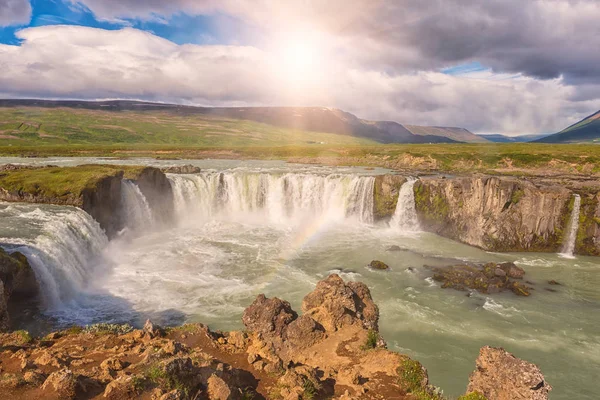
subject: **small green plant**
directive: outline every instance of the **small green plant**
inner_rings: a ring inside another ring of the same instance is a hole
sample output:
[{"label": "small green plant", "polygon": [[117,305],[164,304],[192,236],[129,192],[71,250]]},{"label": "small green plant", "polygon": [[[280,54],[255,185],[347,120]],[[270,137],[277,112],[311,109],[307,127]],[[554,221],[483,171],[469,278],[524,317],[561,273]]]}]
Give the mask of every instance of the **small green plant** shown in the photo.
[{"label": "small green plant", "polygon": [[83,332],[99,335],[104,335],[111,334],[120,335],[130,333],[135,329],[131,325],[127,324],[116,324],[100,323],[98,324],[88,325],[83,328]]},{"label": "small green plant", "polygon": [[84,330],[84,328],[80,326],[73,325],[65,330],[65,333],[69,335],[76,335],[82,333]]},{"label": "small green plant", "polygon": [[379,340],[378,335],[376,331],[374,330],[369,330],[367,336],[366,342],[365,343],[362,347],[363,350],[367,350],[376,348],[377,346],[378,338]]},{"label": "small green plant", "polygon": [[246,388],[248,389],[243,389],[241,392],[241,400],[254,400],[255,398],[254,392],[250,389]]},{"label": "small green plant", "polygon": [[19,330],[14,332],[14,334],[17,340],[20,344],[28,344],[32,342],[33,340],[32,336],[30,335],[28,331],[24,330]]},{"label": "small green plant", "polygon": [[180,390],[184,392],[186,398],[188,397],[190,388],[187,386],[176,377],[171,375],[158,365],[153,365],[146,371],[145,378],[162,388],[168,391],[175,390]]},{"label": "small green plant", "polygon": [[425,377],[425,373],[420,363],[417,361],[405,358],[397,369],[397,372],[400,378],[400,384],[407,393],[410,393],[415,400],[443,400],[444,398],[440,389],[430,385],[424,385]]},{"label": "small green plant", "polygon": [[458,400],[488,400],[484,395],[476,391],[459,397]]},{"label": "small green plant", "polygon": [[316,398],[315,396],[317,395],[320,388],[311,380],[307,378],[305,378],[303,384],[303,390],[302,399],[305,400],[312,400]]},{"label": "small green plant", "polygon": [[132,378],[132,385],[136,393],[141,393],[144,389],[146,382],[146,378],[142,376],[138,375],[134,375]]}]

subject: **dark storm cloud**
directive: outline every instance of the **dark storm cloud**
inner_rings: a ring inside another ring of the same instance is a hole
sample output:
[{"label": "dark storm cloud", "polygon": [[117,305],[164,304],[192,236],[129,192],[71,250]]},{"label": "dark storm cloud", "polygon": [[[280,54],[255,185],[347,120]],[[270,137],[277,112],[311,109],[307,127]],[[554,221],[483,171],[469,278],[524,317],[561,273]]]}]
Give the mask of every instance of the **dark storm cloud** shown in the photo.
[{"label": "dark storm cloud", "polygon": [[0,0],[0,26],[21,25],[27,24],[30,20],[31,16],[31,6],[28,0]]}]

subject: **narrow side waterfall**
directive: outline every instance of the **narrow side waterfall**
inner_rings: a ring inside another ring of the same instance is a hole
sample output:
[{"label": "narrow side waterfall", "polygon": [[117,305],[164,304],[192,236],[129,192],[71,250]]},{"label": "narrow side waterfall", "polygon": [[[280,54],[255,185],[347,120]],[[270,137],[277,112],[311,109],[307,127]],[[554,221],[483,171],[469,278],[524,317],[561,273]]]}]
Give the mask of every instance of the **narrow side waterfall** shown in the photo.
[{"label": "narrow side waterfall", "polygon": [[127,180],[123,180],[122,185],[122,205],[123,219],[127,228],[133,230],[137,230],[147,228],[151,226],[154,220],[152,211],[147,200],[135,182]]},{"label": "narrow side waterfall", "polygon": [[581,203],[581,199],[580,195],[575,194],[574,197],[573,207],[570,220],[566,230],[567,234],[565,237],[566,241],[563,242],[563,246],[562,250],[560,254],[564,257],[569,258],[573,258],[576,240],[579,227],[579,220]]},{"label": "narrow side waterfall", "polygon": [[[42,205],[32,210],[32,206],[13,204],[0,209],[0,228],[19,226],[20,235],[13,237],[7,235],[0,237],[0,241],[7,251],[19,251],[27,257],[35,273],[41,289],[42,299],[49,309],[59,306],[89,284],[96,265],[93,261],[108,244],[108,240],[98,223],[88,214],[79,208]],[[1,229],[6,233],[11,230]]]},{"label": "narrow side waterfall", "polygon": [[193,212],[209,218],[218,214],[227,215],[261,213],[271,222],[284,222],[288,223],[317,217],[329,220],[355,219],[366,224],[373,223],[374,183],[375,179],[371,177],[338,174],[325,176],[308,174],[268,174],[237,172],[208,172],[195,175],[168,175],[174,192],[176,212],[181,219]]},{"label": "narrow side waterfall", "polygon": [[414,186],[417,181],[415,178],[409,177],[407,181],[402,186],[399,193],[396,209],[394,214],[390,222],[390,226],[399,230],[409,232],[419,231],[420,229],[418,218],[416,213],[414,193]]}]

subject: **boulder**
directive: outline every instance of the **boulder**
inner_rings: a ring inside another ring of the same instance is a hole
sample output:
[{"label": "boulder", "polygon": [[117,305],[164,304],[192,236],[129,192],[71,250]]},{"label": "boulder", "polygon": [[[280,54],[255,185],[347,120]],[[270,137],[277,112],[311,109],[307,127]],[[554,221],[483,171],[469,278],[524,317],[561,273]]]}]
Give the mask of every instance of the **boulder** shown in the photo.
[{"label": "boulder", "polygon": [[298,318],[289,324],[286,330],[286,343],[291,348],[299,349],[309,347],[321,340],[324,336],[324,328],[309,316],[303,315]]},{"label": "boulder", "polygon": [[506,263],[499,264],[498,267],[504,271],[509,278],[516,279],[522,279],[525,274],[525,271],[521,268],[510,262],[506,262]]},{"label": "boulder", "polygon": [[442,288],[452,288],[458,290],[462,290],[473,289],[485,294],[491,294],[509,290],[520,296],[529,296],[531,288],[523,283],[511,280],[511,276],[518,277],[515,279],[522,279],[525,271],[511,263],[497,264],[493,263],[489,263],[484,265],[459,265],[444,267],[435,267],[431,268],[434,272],[433,279],[438,282],[442,282]]},{"label": "boulder", "polygon": [[156,325],[153,323],[148,319],[145,323],[143,328],[143,332],[149,336],[151,338],[161,337],[164,335],[164,331],[160,326]]},{"label": "boulder", "polygon": [[80,387],[77,376],[72,373],[69,369],[62,369],[49,375],[42,386],[42,391],[53,392],[61,399],[76,399]]},{"label": "boulder", "polygon": [[373,301],[369,289],[361,282],[350,282],[346,284],[337,274],[333,274],[319,282],[314,291],[308,294],[304,299],[302,305],[303,312],[324,327],[325,331],[335,331],[345,326],[359,323],[368,329],[378,329],[379,310],[377,306]]},{"label": "boulder", "polygon": [[209,377],[207,384],[207,388],[208,396],[210,400],[230,400],[237,399],[240,397],[235,395],[236,391],[229,386],[223,379],[214,374]]},{"label": "boulder", "polygon": [[381,270],[385,270],[389,269],[389,266],[383,262],[378,260],[374,260],[370,262],[369,267],[374,269]]},{"label": "boulder", "polygon": [[107,384],[103,394],[103,397],[107,399],[112,400],[132,399],[136,397],[137,393],[134,382],[134,378],[130,376],[122,376]]},{"label": "boulder", "polygon": [[242,322],[249,331],[261,334],[266,337],[282,337],[287,325],[297,318],[297,313],[291,307],[289,302],[274,298],[268,299],[261,293],[257,298],[244,312],[242,318]]},{"label": "boulder", "polygon": [[552,389],[537,366],[516,357],[502,349],[486,346],[480,349],[479,357],[476,361],[476,369],[471,375],[466,393],[477,392],[482,394],[489,400],[512,400],[517,399],[544,400],[548,399],[548,394]]}]

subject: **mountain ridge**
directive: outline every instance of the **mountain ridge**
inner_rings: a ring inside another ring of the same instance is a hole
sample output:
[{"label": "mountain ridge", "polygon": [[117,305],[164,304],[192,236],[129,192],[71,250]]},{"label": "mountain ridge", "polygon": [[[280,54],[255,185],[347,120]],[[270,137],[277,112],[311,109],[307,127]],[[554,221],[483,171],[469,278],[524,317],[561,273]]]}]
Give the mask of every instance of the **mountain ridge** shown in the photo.
[{"label": "mountain ridge", "polygon": [[600,111],[599,111],[591,115],[557,133],[535,141],[538,143],[591,143],[600,142]]},{"label": "mountain ridge", "polygon": [[86,101],[74,100],[7,99],[0,99],[0,107],[6,108],[13,107],[67,108],[112,111],[162,111],[177,115],[198,115],[215,116],[263,123],[278,127],[316,132],[332,133],[368,139],[381,143],[436,143],[481,142],[482,140],[465,128],[445,127],[433,127],[406,125],[393,121],[372,121],[359,118],[353,114],[336,108],[318,107],[203,107],[129,100]]}]

